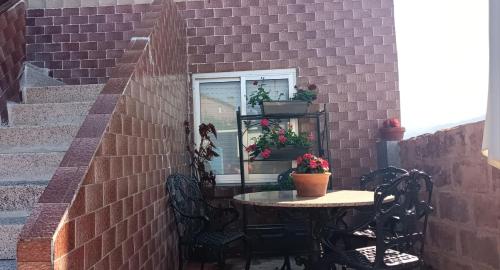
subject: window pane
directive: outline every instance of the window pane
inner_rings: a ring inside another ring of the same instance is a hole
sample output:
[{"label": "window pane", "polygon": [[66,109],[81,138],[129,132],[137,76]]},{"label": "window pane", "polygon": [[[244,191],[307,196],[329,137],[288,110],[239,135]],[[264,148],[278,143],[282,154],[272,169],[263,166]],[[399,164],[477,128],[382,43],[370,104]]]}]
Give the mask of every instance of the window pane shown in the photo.
[{"label": "window pane", "polygon": [[234,82],[216,82],[200,83],[200,100],[201,104],[200,113],[200,118],[202,123],[213,123],[218,132],[218,138],[214,140],[220,157],[216,158],[210,163],[211,169],[215,171],[217,175],[234,174],[239,174],[238,142],[237,137],[236,111],[241,101],[240,81]]},{"label": "window pane", "polygon": [[[263,87],[266,91],[270,92],[269,95],[272,100],[288,100],[289,94],[289,84],[288,79],[273,79],[271,80],[260,80],[256,82],[260,83],[258,84],[263,83]],[[246,81],[246,95],[247,101],[253,93],[257,92],[258,86],[254,85],[254,81],[252,80],[250,81]],[[247,104],[247,114],[260,114],[260,106],[257,105],[253,108]]]}]

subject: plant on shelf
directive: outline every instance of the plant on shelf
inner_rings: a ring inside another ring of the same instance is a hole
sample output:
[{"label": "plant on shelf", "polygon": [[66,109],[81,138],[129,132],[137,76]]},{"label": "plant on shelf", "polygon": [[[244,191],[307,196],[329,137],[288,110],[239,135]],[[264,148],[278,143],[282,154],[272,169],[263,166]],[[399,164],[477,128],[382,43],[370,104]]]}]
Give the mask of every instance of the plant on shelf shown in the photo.
[{"label": "plant on shelf", "polygon": [[291,100],[300,101],[304,101],[310,104],[315,100],[317,99],[317,95],[316,90],[317,92],[317,86],[314,84],[309,84],[306,89],[299,88],[298,86],[295,86],[296,92],[292,98]]},{"label": "plant on shelf", "polygon": [[298,196],[309,197],[319,197],[326,194],[328,184],[331,173],[329,164],[327,160],[318,157],[310,153],[306,153],[296,159],[297,167],[295,171],[291,174],[297,191]]},{"label": "plant on shelf", "polygon": [[282,93],[279,94],[278,100],[273,100],[270,95],[270,91],[265,90],[265,84],[261,81],[254,81],[253,85],[257,87],[256,91],[249,96],[248,103],[253,108],[258,105],[261,109],[263,114],[267,115],[286,114],[305,114],[309,105],[317,98],[317,86],[313,84],[309,84],[307,88],[303,89],[295,85],[296,92],[292,98],[280,99],[286,94]]},{"label": "plant on shelf", "polygon": [[[192,173],[198,181],[200,188],[213,188],[215,185],[216,174],[206,165],[215,157],[220,155],[215,151],[216,147],[211,138],[211,136],[217,138],[217,132],[215,126],[209,122],[209,124],[201,123],[198,130],[200,137],[200,143],[192,145],[188,144],[186,148],[190,156],[190,164]],[[188,142],[191,141],[191,136],[190,123],[185,120],[184,125],[186,137]]]},{"label": "plant on shelf", "polygon": [[401,127],[401,124],[398,118],[389,118],[383,122],[383,127],[380,129],[381,139],[387,141],[398,141],[402,139],[404,135],[405,129],[404,127]]},{"label": "plant on shelf", "polygon": [[249,153],[250,161],[253,161],[259,157],[266,159],[270,158],[277,159],[287,159],[291,160],[307,151],[311,144],[311,137],[304,134],[297,134],[290,124],[286,129],[279,126],[271,127],[269,120],[264,118],[260,122],[262,129],[262,134],[257,137],[252,139],[254,143],[246,147],[246,151]]},{"label": "plant on shelf", "polygon": [[254,81],[252,85],[257,86],[257,90],[256,92],[251,94],[249,99],[248,102],[251,106],[253,108],[258,105],[258,106],[262,106],[263,102],[267,101],[271,101],[270,95],[270,91],[266,91],[264,88],[264,84],[261,80],[260,84],[258,81]]}]

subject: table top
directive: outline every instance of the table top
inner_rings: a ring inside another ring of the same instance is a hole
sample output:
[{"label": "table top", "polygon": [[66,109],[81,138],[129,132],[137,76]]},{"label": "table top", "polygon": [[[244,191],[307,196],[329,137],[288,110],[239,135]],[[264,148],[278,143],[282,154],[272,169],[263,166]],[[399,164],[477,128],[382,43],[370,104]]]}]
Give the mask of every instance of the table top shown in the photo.
[{"label": "table top", "polygon": [[[374,192],[370,191],[350,190],[341,190],[328,192],[325,196],[319,197],[299,197],[294,189],[293,191],[268,191],[242,194],[234,196],[234,202],[249,205],[272,207],[286,207],[290,208],[294,207],[299,208],[325,208],[344,207],[367,206],[374,204]],[[386,201],[390,201],[392,199],[387,197]]]}]

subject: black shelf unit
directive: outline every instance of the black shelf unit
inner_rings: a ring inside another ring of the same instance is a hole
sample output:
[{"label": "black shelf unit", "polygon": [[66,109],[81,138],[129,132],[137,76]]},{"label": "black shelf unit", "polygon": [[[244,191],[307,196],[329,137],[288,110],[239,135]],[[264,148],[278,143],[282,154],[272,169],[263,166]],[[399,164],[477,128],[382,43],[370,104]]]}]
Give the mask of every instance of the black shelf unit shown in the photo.
[{"label": "black shelf unit", "polygon": [[[245,163],[250,161],[244,157],[244,142],[243,144],[244,129],[248,129],[244,124],[245,121],[257,121],[262,119],[277,120],[306,119],[313,119],[316,127],[317,154],[327,159],[331,163],[328,151],[328,115],[326,112],[326,105],[323,105],[322,111],[309,113],[301,114],[282,114],[264,115],[260,114],[250,115],[242,115],[239,107],[236,113],[237,118],[238,140],[238,151],[240,162],[240,172],[241,182],[240,193],[245,193],[246,182],[245,175]],[[281,161],[285,161],[282,159],[267,159],[263,160],[255,160],[251,162]],[[331,180],[328,187],[331,188]],[[294,159],[290,159],[291,162]]]}]

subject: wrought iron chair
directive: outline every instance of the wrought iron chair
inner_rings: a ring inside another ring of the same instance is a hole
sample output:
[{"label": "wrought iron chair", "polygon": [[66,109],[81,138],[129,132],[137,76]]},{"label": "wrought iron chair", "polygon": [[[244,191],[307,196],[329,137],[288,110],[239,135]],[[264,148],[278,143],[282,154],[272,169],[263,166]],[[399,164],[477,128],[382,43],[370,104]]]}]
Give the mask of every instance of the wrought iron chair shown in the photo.
[{"label": "wrought iron chair", "polygon": [[[341,250],[325,237],[324,244],[332,251],[323,258],[318,269],[331,269],[335,264],[351,268],[364,270],[385,269],[413,269],[423,265],[422,255],[428,218],[433,209],[428,201],[429,196],[422,200],[420,198],[422,193],[432,191],[432,183],[429,177],[418,171],[413,171],[399,177],[390,183],[379,186],[375,191],[374,202],[374,212],[371,219],[376,225],[376,245],[347,250]],[[393,201],[387,204],[387,198]]]},{"label": "wrought iron chair", "polygon": [[231,232],[226,229],[228,225],[235,222],[238,218],[238,212],[233,208],[220,208],[212,206],[204,200],[200,189],[197,182],[193,178],[180,174],[174,174],[167,177],[166,189],[169,196],[169,205],[173,210],[179,237],[179,258],[180,260],[179,269],[183,268],[184,254],[183,249],[186,249],[189,255],[193,255],[201,252],[201,269],[203,269],[205,262],[212,257],[216,257],[219,265],[223,268],[225,264],[225,248],[230,244],[239,240],[244,240],[244,234],[240,232]]}]

